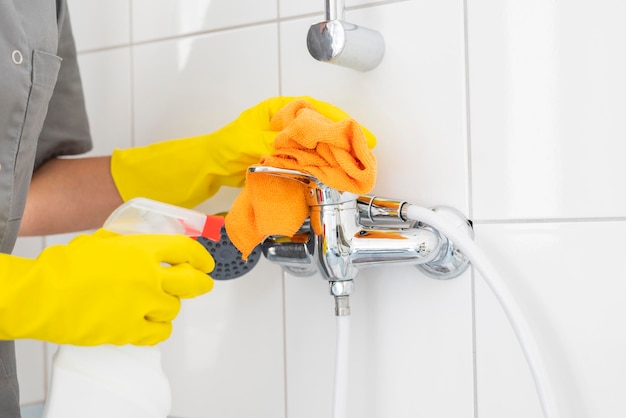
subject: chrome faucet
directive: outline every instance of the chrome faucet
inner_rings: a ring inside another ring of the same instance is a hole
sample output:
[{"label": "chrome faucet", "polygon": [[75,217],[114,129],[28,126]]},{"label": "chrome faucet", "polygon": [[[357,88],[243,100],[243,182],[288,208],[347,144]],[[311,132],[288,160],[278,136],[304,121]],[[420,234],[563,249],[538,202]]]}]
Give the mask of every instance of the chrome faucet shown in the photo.
[{"label": "chrome faucet", "polygon": [[319,61],[332,63],[364,72],[374,69],[382,60],[385,50],[385,44],[382,35],[377,31],[355,25],[344,21],[344,0],[326,0],[326,20],[313,25],[309,29],[307,36],[307,47],[312,57]]},{"label": "chrome faucet", "polygon": [[[431,278],[448,279],[458,276],[467,268],[469,261],[455,248],[454,244],[429,226],[407,218],[407,202],[349,193],[330,188],[311,175],[297,171],[266,166],[254,166],[249,168],[249,173],[272,175],[288,178],[306,185],[307,201],[310,208],[310,216],[293,237],[269,236],[262,243],[263,254],[268,260],[280,264],[288,273],[299,276],[308,276],[319,272],[329,282],[330,292],[335,298],[336,315],[349,315],[348,296],[352,293],[354,279],[362,268],[392,264],[414,265]],[[445,211],[459,220],[468,233],[472,234],[471,223],[459,213],[449,208],[437,208],[433,210]]]}]

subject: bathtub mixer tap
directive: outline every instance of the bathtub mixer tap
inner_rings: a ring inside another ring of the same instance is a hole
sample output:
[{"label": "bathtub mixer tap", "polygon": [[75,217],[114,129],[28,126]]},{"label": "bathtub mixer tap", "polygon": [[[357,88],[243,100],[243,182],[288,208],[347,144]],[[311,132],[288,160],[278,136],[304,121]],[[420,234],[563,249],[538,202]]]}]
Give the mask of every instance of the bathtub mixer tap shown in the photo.
[{"label": "bathtub mixer tap", "polygon": [[[319,272],[329,283],[330,293],[335,299],[335,315],[342,316],[350,314],[349,297],[353,290],[355,277],[362,268],[393,264],[402,265],[413,265],[430,277],[438,279],[450,279],[458,276],[468,267],[469,261],[456,247],[453,242],[428,225],[407,218],[408,202],[344,192],[330,188],[313,176],[299,171],[266,166],[254,166],[249,168],[250,173],[275,175],[297,181],[307,186],[306,196],[310,209],[310,215],[293,237],[268,236],[261,245],[264,256],[270,261],[281,265],[286,272],[298,276],[309,276]],[[469,235],[473,236],[472,223],[459,212],[449,207],[437,207],[432,209],[452,219]]]}]

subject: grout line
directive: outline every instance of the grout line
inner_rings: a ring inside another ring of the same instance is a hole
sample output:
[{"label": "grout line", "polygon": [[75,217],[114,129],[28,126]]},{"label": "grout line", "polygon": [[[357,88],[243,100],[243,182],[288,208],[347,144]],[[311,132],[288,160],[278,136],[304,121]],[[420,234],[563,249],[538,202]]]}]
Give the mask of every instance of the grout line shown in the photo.
[{"label": "grout line", "polygon": [[472,140],[471,119],[470,90],[470,77],[469,56],[468,25],[467,4],[467,0],[463,0],[463,20],[464,42],[464,63],[465,69],[464,73],[465,77],[465,115],[467,166],[467,182],[468,211],[470,219],[473,217],[473,194],[472,159],[471,144]]},{"label": "grout line", "polygon": [[130,146],[134,147],[136,143],[135,132],[135,87],[134,83],[135,79],[135,53],[133,29],[133,0],[129,0],[129,19],[130,57],[129,68],[130,76],[129,85],[130,89],[129,93],[130,99]]},{"label": "grout line", "polygon": [[[285,272],[281,268],[282,309],[282,327],[283,361],[283,374],[284,418],[288,418],[289,414],[289,401],[288,395],[289,391],[288,382],[288,370],[287,347],[287,322],[286,289]],[[280,0],[276,4],[276,13],[277,19],[276,23],[277,29],[277,67],[278,95],[283,96],[282,71],[282,54],[281,35],[282,23],[285,21],[280,19]]]},{"label": "grout line", "polygon": [[[43,378],[44,404],[47,399],[49,391],[49,382],[51,377],[48,371],[49,370],[48,363],[48,349],[49,343],[42,341],[43,347],[42,353],[43,357]],[[51,364],[50,367],[51,370]]]},{"label": "grout line", "polygon": [[31,408],[42,407],[46,404],[44,402],[40,401],[31,401],[33,402],[28,402],[20,404],[20,408]]},{"label": "grout line", "polygon": [[[288,370],[287,347],[287,323],[286,288],[285,273],[283,269],[281,269],[282,293],[282,309],[283,353],[283,377],[284,413],[284,417],[288,418],[289,414],[289,402],[288,395],[289,391],[288,382]],[[277,27],[277,59],[278,95],[282,96],[283,92],[282,73],[282,55],[281,34],[282,22],[280,18],[276,21]],[[277,3],[277,16],[280,16],[279,4],[280,0]]]},{"label": "grout line", "polygon": [[[462,6],[463,18],[464,65],[465,89],[465,117],[467,165],[467,188],[468,210],[469,218],[473,219],[473,191],[471,139],[472,139],[471,124],[470,91],[469,59],[468,8],[467,0],[463,0]],[[476,309],[475,280],[475,270],[472,265],[470,272],[470,300],[472,367],[473,417],[478,418],[478,381],[477,348]]]},{"label": "grout line", "polygon": [[[278,96],[282,96],[282,56],[281,33],[282,23],[279,18],[276,23],[277,27],[277,61],[278,92]],[[279,16],[279,2],[277,2],[277,16]]]},{"label": "grout line", "polygon": [[626,217],[588,217],[584,218],[538,218],[516,219],[487,219],[471,220],[476,225],[488,225],[511,224],[522,224],[545,223],[589,223],[612,222],[626,222]]},{"label": "grout line", "polygon": [[348,11],[365,9],[377,7],[394,4],[407,2],[413,0],[384,0],[382,1],[374,2],[362,5],[352,6],[351,7],[345,6],[345,10]]},{"label": "grout line", "polygon": [[111,51],[119,49],[122,49],[131,47],[133,45],[130,43],[122,43],[124,44],[119,44],[102,47],[93,48],[89,49],[85,49],[77,50],[77,55],[87,55],[95,53]]},{"label": "grout line", "polygon": [[[146,45],[166,41],[184,39],[184,38],[198,36],[248,28],[275,23],[280,23],[292,21],[310,17],[319,17],[324,11],[305,13],[284,17],[280,17],[277,5],[277,18],[236,25],[222,27],[197,31],[176,35],[166,36],[147,40],[135,41],[132,38],[132,10],[130,11],[131,42],[127,43],[88,49],[78,51],[79,54],[88,54],[129,47],[134,46]],[[399,3],[407,2],[413,0],[386,0],[373,3],[346,8],[346,10],[359,10]],[[132,8],[132,0],[130,3]]]},{"label": "grout line", "polygon": [[286,290],[285,286],[286,282],[286,273],[283,271],[281,271],[282,289],[282,305],[283,313],[282,317],[283,335],[283,353],[284,393],[284,417],[288,418],[289,414],[288,401],[288,394],[289,390],[288,385],[288,371],[287,348],[287,322],[286,315],[287,317],[286,300]]},{"label": "grout line", "polygon": [[[289,390],[288,385],[288,372],[287,349],[287,342],[286,305],[285,272],[281,268],[282,311],[282,334],[283,356],[283,374],[284,418],[288,418],[289,411],[288,404],[288,394]],[[282,57],[281,34],[282,22],[280,18],[280,0],[276,2],[276,14],[277,18],[276,22],[277,32],[277,64],[278,95],[282,97]]]},{"label": "grout line", "polygon": [[478,418],[478,378],[477,349],[477,338],[476,315],[476,298],[475,287],[476,279],[474,266],[471,267],[470,274],[470,286],[471,300],[470,304],[471,308],[471,333],[472,355],[472,362],[473,372],[472,376],[473,392],[473,408],[474,418]]},{"label": "grout line", "polygon": [[[185,39],[192,37],[231,31],[236,30],[256,27],[295,19],[295,17],[291,18],[265,20],[247,24],[237,25],[199,31],[190,32],[182,34],[160,37],[147,40],[136,41],[132,40],[128,43],[89,49],[79,51],[80,54],[85,54],[94,53],[128,47],[155,44],[160,42]],[[132,26],[132,16],[131,18],[131,28]]]}]

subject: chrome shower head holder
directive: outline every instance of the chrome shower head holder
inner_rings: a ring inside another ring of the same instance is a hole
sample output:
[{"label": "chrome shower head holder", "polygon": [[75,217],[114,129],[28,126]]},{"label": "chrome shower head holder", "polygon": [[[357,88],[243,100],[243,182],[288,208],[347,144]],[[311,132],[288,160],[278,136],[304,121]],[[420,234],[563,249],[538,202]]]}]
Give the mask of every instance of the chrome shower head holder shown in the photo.
[{"label": "chrome shower head holder", "polygon": [[[450,279],[458,276],[469,266],[469,260],[459,252],[454,243],[428,225],[408,220],[407,211],[409,206],[406,202],[344,192],[326,186],[313,176],[298,171],[265,166],[254,166],[249,168],[249,173],[272,175],[291,179],[307,186],[306,198],[310,208],[310,216],[294,237],[268,236],[262,244],[263,255],[269,260],[279,264],[288,272],[297,276],[309,276],[319,272],[330,284],[330,292],[335,298],[337,315],[349,315],[348,297],[352,290],[352,282],[362,268],[392,264],[413,265],[430,277],[438,279]],[[446,206],[433,209],[454,220],[465,233],[473,237],[472,224],[459,212]]]},{"label": "chrome shower head holder", "polygon": [[379,32],[343,21],[344,11],[344,0],[326,0],[326,20],[310,26],[307,36],[307,47],[312,57],[319,61],[332,63],[364,72],[374,69],[382,60],[385,50],[385,45],[383,37]]}]

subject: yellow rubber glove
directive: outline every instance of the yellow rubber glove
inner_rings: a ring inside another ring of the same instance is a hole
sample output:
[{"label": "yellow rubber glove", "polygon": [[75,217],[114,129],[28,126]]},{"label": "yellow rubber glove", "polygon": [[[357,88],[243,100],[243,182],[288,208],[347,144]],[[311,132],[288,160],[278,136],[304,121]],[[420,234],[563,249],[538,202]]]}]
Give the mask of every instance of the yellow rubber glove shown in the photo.
[{"label": "yellow rubber glove", "polygon": [[[297,99],[304,99],[313,105],[318,112],[334,121],[339,121],[350,117],[346,112],[330,104],[308,97],[275,97],[264,101],[242,113],[237,119],[214,133],[193,137],[161,142],[142,147],[114,151],[111,162],[111,172],[118,190],[124,201],[137,197],[145,197],[183,207],[192,208],[216,193],[221,186],[242,187],[245,180],[245,174],[248,167],[258,163],[261,157],[272,153],[274,140],[278,132],[270,129],[271,118],[285,105]],[[362,126],[370,148],[374,147],[376,141],[374,135]]]},{"label": "yellow rubber glove", "polygon": [[103,231],[90,235],[81,235],[66,245],[51,246],[44,250],[36,260],[0,254],[0,340],[28,338],[62,344],[85,345],[116,344],[153,345],[168,338],[172,328],[171,322],[180,311],[180,298],[192,297],[208,292],[213,287],[213,280],[206,274],[213,269],[213,259],[201,244],[183,235],[117,235]]}]

